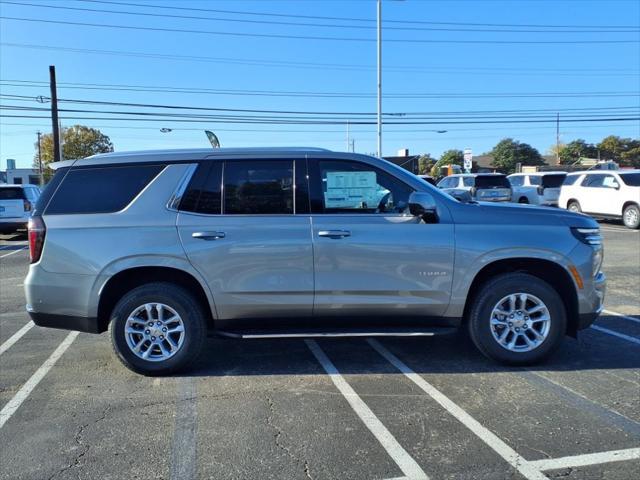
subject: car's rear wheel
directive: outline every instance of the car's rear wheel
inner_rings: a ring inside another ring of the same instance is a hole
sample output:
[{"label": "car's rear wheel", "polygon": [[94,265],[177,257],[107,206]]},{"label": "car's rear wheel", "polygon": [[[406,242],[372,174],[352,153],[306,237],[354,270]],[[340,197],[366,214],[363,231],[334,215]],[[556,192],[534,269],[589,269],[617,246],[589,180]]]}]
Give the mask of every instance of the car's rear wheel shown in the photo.
[{"label": "car's rear wheel", "polygon": [[628,228],[632,229],[636,229],[640,228],[640,208],[636,205],[629,205],[624,208],[623,215],[623,219],[624,225]]},{"label": "car's rear wheel", "polygon": [[503,363],[515,365],[524,365],[537,363],[546,359],[560,344],[566,331],[566,314],[563,302],[558,294],[549,284],[537,277],[528,274],[516,273],[497,276],[484,285],[474,299],[468,318],[470,335],[477,348],[488,357]]},{"label": "car's rear wheel", "polygon": [[187,291],[176,285],[158,282],[137,287],[122,297],[115,307],[111,316],[110,331],[114,351],[123,364],[133,371],[146,375],[166,375],[185,369],[195,361],[201,352],[206,333],[206,321],[202,308],[196,299]]},{"label": "car's rear wheel", "polygon": [[578,201],[570,201],[567,206],[567,209],[570,211],[577,213],[581,213],[582,211],[580,205]]}]

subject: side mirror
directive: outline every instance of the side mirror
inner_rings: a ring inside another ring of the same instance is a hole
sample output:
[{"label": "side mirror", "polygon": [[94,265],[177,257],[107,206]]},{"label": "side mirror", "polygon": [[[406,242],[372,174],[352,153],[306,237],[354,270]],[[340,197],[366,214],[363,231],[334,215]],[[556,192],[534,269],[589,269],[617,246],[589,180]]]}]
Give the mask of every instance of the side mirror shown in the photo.
[{"label": "side mirror", "polygon": [[433,222],[437,221],[437,205],[434,198],[430,193],[424,192],[413,192],[408,199],[409,210],[412,215],[420,217],[426,222]]},{"label": "side mirror", "polygon": [[450,192],[449,193],[450,195],[462,203],[469,203],[473,201],[473,200],[472,196],[470,192],[465,190],[458,190]]}]

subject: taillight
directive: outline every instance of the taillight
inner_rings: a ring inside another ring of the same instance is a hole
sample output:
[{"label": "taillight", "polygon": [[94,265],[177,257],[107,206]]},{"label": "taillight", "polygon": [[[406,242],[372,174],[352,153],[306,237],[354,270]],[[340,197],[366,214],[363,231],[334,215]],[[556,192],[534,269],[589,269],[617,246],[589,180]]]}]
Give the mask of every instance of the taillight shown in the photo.
[{"label": "taillight", "polygon": [[30,253],[30,259],[31,263],[35,263],[39,261],[42,253],[46,231],[46,227],[44,222],[41,217],[30,217],[28,224],[28,233]]},{"label": "taillight", "polygon": [[544,193],[544,187],[542,186],[538,186],[537,188],[537,192],[539,195],[543,195]]},{"label": "taillight", "polygon": [[32,203],[28,200],[25,199],[23,202],[24,204],[24,211],[26,212],[30,212],[32,209]]}]

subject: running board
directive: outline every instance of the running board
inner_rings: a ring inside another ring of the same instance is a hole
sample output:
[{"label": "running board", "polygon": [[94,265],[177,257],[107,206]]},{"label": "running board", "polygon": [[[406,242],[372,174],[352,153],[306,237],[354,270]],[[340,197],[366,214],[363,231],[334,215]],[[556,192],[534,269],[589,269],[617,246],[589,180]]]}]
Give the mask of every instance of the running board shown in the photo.
[{"label": "running board", "polygon": [[366,337],[427,337],[454,333],[459,329],[455,328],[439,328],[435,327],[427,329],[405,328],[365,329],[350,329],[328,330],[313,329],[311,330],[278,330],[274,329],[270,330],[246,330],[242,331],[220,330],[213,332],[217,335],[230,338],[243,339],[314,338],[343,338]]}]

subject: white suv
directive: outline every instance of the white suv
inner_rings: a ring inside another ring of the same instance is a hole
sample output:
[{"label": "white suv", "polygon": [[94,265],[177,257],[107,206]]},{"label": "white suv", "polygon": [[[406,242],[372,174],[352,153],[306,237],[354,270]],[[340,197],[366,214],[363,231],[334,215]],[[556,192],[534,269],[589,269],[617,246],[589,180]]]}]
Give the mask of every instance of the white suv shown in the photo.
[{"label": "white suv", "polygon": [[566,176],[566,172],[536,172],[534,173],[520,173],[509,175],[508,178],[512,188],[512,202],[548,206],[558,206],[558,201],[561,187]]},{"label": "white suv", "polygon": [[8,233],[13,232],[21,228],[26,229],[29,218],[39,197],[41,192],[38,186],[32,185],[21,185],[7,184],[5,185],[0,185],[0,233]]},{"label": "white suv", "polygon": [[559,206],[575,212],[583,212],[601,218],[622,219],[626,227],[633,229],[640,229],[640,170],[625,170],[623,171],[599,171],[579,172],[568,174],[562,186],[559,201]]}]

